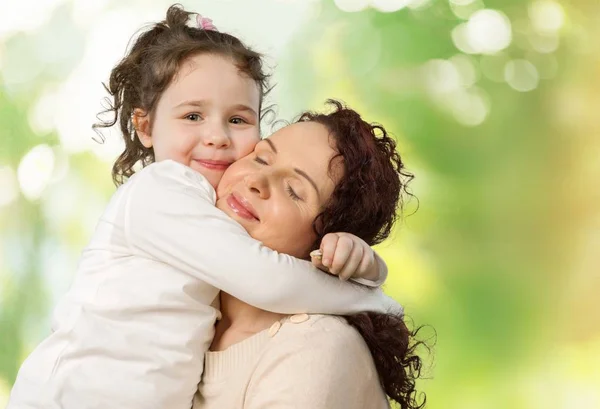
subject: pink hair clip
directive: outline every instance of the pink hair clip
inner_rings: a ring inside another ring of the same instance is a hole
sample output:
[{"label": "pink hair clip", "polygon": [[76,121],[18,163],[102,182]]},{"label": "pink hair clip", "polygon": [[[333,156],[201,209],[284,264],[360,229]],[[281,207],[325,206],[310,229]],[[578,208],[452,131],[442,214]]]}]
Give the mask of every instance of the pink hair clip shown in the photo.
[{"label": "pink hair clip", "polygon": [[196,18],[198,28],[204,30],[218,31],[218,30],[214,24],[212,19],[203,17],[202,15],[198,14]]}]

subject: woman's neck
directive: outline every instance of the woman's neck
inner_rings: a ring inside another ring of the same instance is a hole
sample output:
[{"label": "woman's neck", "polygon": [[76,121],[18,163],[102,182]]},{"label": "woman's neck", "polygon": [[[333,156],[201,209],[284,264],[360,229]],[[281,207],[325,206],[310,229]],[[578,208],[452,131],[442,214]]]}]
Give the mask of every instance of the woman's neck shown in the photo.
[{"label": "woman's neck", "polygon": [[268,328],[276,321],[280,320],[285,315],[262,310],[250,305],[226,293],[221,292],[220,297],[220,306],[222,317],[216,324],[215,336],[210,349],[213,351],[221,351],[236,343],[240,342],[251,336]]}]

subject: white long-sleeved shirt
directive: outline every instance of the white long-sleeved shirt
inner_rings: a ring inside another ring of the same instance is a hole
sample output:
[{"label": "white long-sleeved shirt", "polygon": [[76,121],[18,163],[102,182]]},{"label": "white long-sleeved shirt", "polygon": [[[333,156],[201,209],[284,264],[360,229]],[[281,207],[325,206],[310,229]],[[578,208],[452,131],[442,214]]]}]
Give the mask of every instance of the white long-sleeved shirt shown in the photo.
[{"label": "white long-sleeved shirt", "polygon": [[8,409],[106,409],[190,408],[202,372],[204,355],[212,341],[217,310],[211,306],[220,289],[256,307],[281,313],[313,312],[343,314],[367,310],[384,311],[400,307],[378,289],[366,289],[344,283],[313,268],[310,263],[270,250],[249,236],[240,225],[214,206],[216,193],[203,176],[189,168],[173,161],[164,161],[147,166],[117,190],[100,220],[90,243],[83,253],[73,286],[55,310],[51,335],[38,346],[22,365],[9,400]]}]

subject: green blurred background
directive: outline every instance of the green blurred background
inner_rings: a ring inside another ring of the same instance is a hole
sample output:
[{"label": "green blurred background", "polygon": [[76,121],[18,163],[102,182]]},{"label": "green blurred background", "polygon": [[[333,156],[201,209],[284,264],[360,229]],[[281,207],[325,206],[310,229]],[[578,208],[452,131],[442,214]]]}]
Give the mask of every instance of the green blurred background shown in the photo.
[{"label": "green blurred background", "polygon": [[[392,238],[377,248],[391,267],[386,291],[400,301],[416,324],[429,324],[437,330],[435,354],[419,387],[428,394],[428,407],[435,408],[600,408],[600,24],[600,2],[588,0],[332,0],[183,1],[185,7],[212,17],[220,29],[234,33],[267,55],[277,85],[269,100],[278,105],[278,118],[291,119],[305,108],[320,109],[328,96],[344,100],[370,120],[380,122],[397,137],[400,150],[409,169],[417,175],[411,189],[420,198],[420,209],[400,223]],[[123,53],[130,37],[142,24],[162,19],[170,1],[4,0],[0,7],[0,408],[4,405],[21,361],[49,330],[51,308],[70,285],[80,253],[113,190],[109,168],[120,148],[117,131],[105,133],[106,143],[97,144],[91,126],[106,97],[101,84]],[[415,200],[407,205],[408,214],[416,208]]]}]

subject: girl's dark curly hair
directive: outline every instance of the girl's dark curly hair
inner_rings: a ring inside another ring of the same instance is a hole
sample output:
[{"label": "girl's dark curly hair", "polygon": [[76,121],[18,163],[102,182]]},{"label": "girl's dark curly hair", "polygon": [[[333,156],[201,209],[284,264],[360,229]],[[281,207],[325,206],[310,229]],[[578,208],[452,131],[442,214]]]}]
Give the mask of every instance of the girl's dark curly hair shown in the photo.
[{"label": "girl's dark curly hair", "polygon": [[185,11],[181,5],[175,4],[168,8],[165,20],[153,25],[139,35],[124,58],[112,69],[108,84],[104,84],[111,97],[109,108],[99,114],[112,113],[110,120],[102,120],[92,126],[96,131],[113,126],[118,122],[125,144],[125,148],[113,165],[112,174],[115,184],[120,185],[135,172],[134,167],[138,162],[144,166],[154,161],[154,149],[144,147],[136,136],[132,121],[134,109],[139,108],[148,114],[152,114],[162,94],[170,84],[184,60],[199,54],[213,54],[231,59],[241,72],[247,75],[257,83],[261,92],[260,103],[262,108],[263,97],[269,92],[268,75],[264,72],[262,56],[245,45],[236,37],[226,33],[187,26],[188,21],[195,13]]},{"label": "girl's dark curly hair", "polygon": [[[346,232],[356,235],[370,245],[379,243],[388,237],[397,217],[398,211],[403,209],[404,198],[413,196],[407,189],[407,185],[415,177],[406,170],[396,147],[396,142],[381,125],[366,123],[358,113],[335,100],[327,100],[334,110],[329,114],[306,112],[301,115],[298,121],[312,121],[324,125],[329,131],[337,153],[330,163],[330,170],[335,160],[343,163],[344,172],[329,201],[312,226],[317,236],[313,249],[317,249],[324,234],[335,232]],[[416,353],[420,346],[428,347],[424,342],[415,340],[419,329],[409,330],[402,315],[365,312],[343,318],[360,333],[372,354],[382,387],[387,395],[403,409],[416,409],[425,406],[425,396],[420,403],[417,395],[415,381],[421,376],[422,360]]]}]

